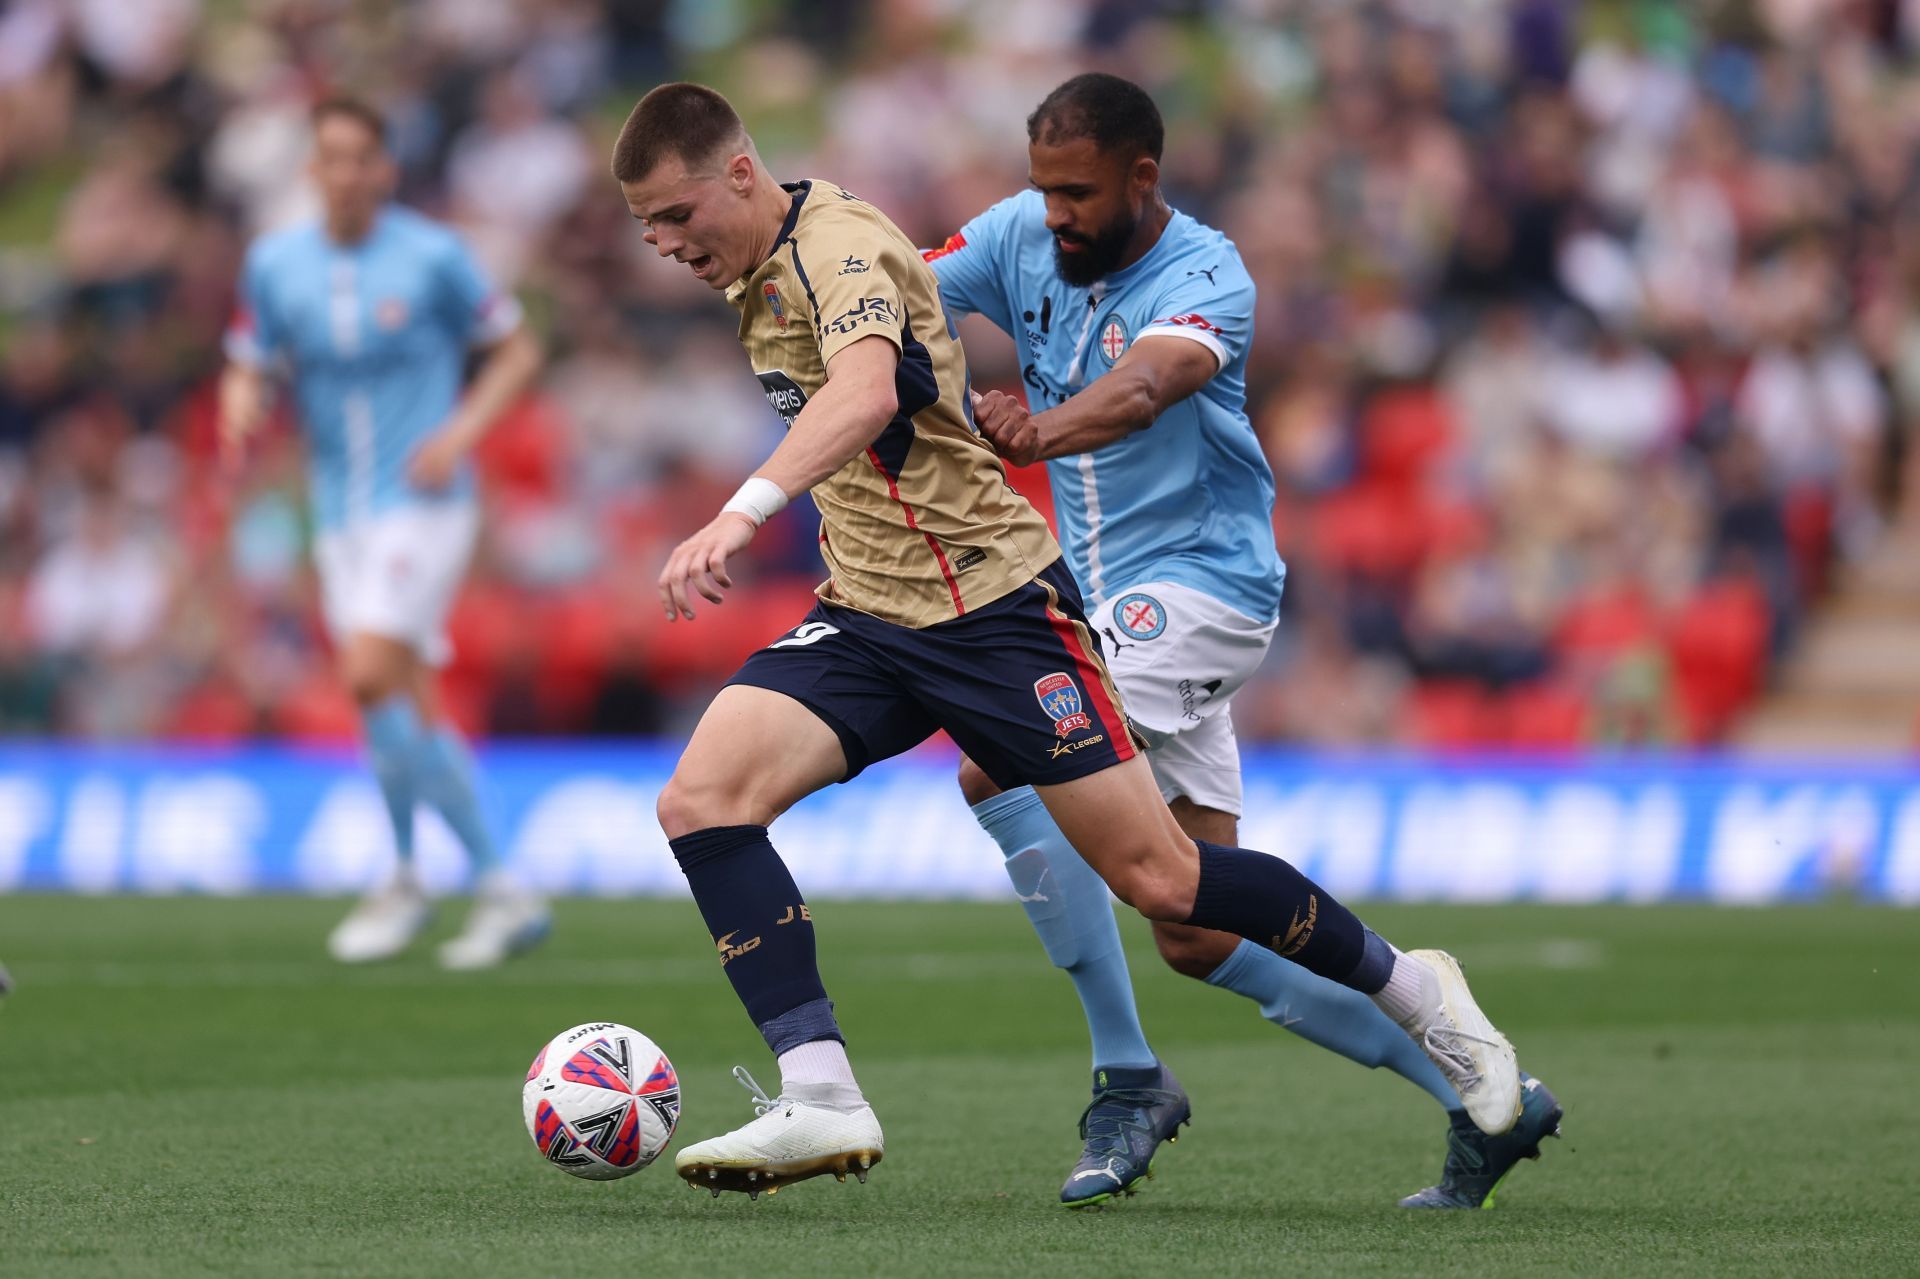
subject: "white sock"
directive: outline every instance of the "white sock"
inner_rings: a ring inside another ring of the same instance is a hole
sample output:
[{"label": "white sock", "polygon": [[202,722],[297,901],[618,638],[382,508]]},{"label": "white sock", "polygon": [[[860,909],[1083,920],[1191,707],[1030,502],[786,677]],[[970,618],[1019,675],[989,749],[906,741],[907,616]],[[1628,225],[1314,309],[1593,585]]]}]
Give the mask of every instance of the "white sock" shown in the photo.
[{"label": "white sock", "polygon": [[1438,1010],[1440,1002],[1440,990],[1437,978],[1425,964],[1410,959],[1396,948],[1389,947],[1393,950],[1394,964],[1385,987],[1370,997],[1380,1009],[1404,1028],[1423,1027],[1431,1021]]},{"label": "white sock", "polygon": [[842,1085],[858,1089],[843,1042],[829,1039],[808,1042],[780,1054],[777,1059],[781,1073],[783,1093],[790,1093],[797,1087],[804,1088],[811,1085]]}]

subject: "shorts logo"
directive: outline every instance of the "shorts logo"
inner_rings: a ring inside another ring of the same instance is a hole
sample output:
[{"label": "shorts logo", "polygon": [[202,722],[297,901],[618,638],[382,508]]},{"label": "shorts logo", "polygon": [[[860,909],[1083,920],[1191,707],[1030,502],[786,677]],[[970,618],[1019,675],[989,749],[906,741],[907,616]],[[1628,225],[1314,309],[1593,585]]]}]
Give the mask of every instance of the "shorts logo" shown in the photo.
[{"label": "shorts logo", "polygon": [[1073,741],[1061,741],[1049,748],[1049,759],[1057,759],[1075,753],[1082,749],[1103,743],[1106,739],[1105,734],[1097,734],[1090,738]]},{"label": "shorts logo", "polygon": [[1115,316],[1110,317],[1102,329],[1099,341],[1100,350],[1107,363],[1112,363],[1118,360],[1125,350],[1127,343],[1127,332],[1120,319]]},{"label": "shorts logo", "polygon": [[1154,596],[1136,592],[1122,597],[1115,604],[1113,614],[1120,631],[1130,638],[1140,641],[1153,640],[1166,630],[1166,616],[1163,606]]},{"label": "shorts logo", "polygon": [[1034,693],[1043,710],[1054,721],[1056,736],[1064,738],[1073,732],[1091,728],[1091,720],[1083,711],[1080,692],[1070,676],[1062,672],[1053,672],[1033,682]]},{"label": "shorts logo", "polygon": [[809,645],[829,636],[839,634],[841,629],[828,623],[817,621],[807,621],[797,628],[787,637],[768,645],[768,649],[779,649],[799,647]]}]

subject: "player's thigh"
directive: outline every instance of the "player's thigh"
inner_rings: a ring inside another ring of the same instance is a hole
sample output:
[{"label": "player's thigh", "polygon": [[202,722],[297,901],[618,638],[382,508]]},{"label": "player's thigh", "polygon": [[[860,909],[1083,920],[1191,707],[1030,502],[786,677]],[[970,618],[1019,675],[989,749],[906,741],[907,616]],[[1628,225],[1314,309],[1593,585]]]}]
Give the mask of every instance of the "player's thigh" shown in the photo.
[{"label": "player's thigh", "polygon": [[723,688],[702,717],[658,801],[658,817],[670,838],[718,825],[766,825],[807,795],[844,777],[847,764],[836,732],[807,706],[788,695],[752,685],[732,684]]},{"label": "player's thigh", "polygon": [[1035,786],[1036,792],[1067,839],[1119,897],[1148,918],[1178,922],[1190,916],[1199,879],[1198,854],[1193,840],[1184,833],[1161,797],[1143,755],[1138,755],[1072,781]]},{"label": "player's thigh", "polygon": [[660,816],[670,835],[717,824],[766,823],[804,795],[830,783],[849,780],[869,764],[909,749],[931,735],[937,728],[867,636],[888,625],[873,618],[817,604],[801,624],[748,658],[706,714],[661,799]]}]

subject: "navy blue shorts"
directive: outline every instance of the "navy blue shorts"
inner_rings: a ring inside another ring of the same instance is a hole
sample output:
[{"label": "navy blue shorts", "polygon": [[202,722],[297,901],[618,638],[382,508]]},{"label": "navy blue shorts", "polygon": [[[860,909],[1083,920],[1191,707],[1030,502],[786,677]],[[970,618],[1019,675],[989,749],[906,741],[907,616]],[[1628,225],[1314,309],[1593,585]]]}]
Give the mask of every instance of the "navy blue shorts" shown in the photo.
[{"label": "navy blue shorts", "polygon": [[820,601],[797,628],[749,658],[729,683],[772,689],[801,701],[836,732],[847,758],[847,781],[871,764],[908,750],[942,728],[1001,789],[1072,781],[1133,757],[1137,749],[1096,638],[1084,616],[1080,594],[1063,558],[1023,587],[985,606],[931,627],[913,629]]}]

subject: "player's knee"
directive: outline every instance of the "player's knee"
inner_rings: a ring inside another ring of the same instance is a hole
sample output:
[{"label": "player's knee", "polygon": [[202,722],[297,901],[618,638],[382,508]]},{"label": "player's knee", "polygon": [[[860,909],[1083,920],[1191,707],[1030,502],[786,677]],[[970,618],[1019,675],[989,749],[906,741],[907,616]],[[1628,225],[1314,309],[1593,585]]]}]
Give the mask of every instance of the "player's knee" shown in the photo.
[{"label": "player's knee", "polygon": [[1147,859],[1129,859],[1110,863],[1102,871],[1115,896],[1151,921],[1182,922],[1191,914],[1194,893],[1191,886],[1183,887],[1178,877],[1167,873],[1166,868]]},{"label": "player's knee", "polygon": [[1219,968],[1237,947],[1241,939],[1229,934],[1178,924],[1155,922],[1152,930],[1157,949],[1163,959],[1175,972],[1203,981]]},{"label": "player's knee", "polygon": [[344,672],[345,681],[349,694],[361,708],[369,708],[386,701],[402,690],[403,682],[395,678],[392,673],[375,664],[350,664]]},{"label": "player's knee", "polygon": [[656,815],[665,833],[671,839],[714,826],[737,824],[728,820],[720,802],[720,790],[676,772],[662,788],[656,803]]},{"label": "player's knee", "polygon": [[414,674],[407,664],[387,645],[356,640],[350,643],[342,659],[341,674],[351,697],[363,708],[377,705],[411,688]]},{"label": "player's knee", "polygon": [[1001,793],[1001,789],[969,758],[963,756],[959,767],[958,783],[966,802],[971,806],[977,805]]},{"label": "player's knee", "polygon": [[669,839],[715,826],[769,825],[778,811],[754,780],[729,769],[687,768],[682,764],[663,787],[656,801],[656,816]]}]

